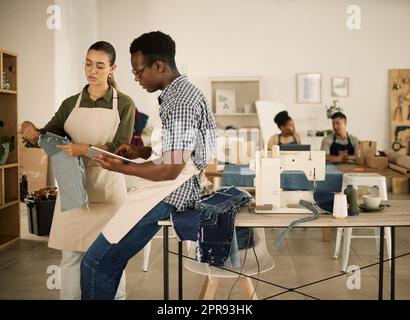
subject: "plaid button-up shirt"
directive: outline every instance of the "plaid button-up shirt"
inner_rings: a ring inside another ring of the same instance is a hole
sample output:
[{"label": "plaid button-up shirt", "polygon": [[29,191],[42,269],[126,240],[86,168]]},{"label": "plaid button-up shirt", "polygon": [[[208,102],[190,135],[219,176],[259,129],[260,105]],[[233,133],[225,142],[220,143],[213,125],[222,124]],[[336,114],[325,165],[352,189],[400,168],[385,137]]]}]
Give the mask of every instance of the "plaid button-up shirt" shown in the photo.
[{"label": "plaid button-up shirt", "polygon": [[[159,97],[160,108],[159,112],[162,123],[162,153],[173,150],[187,150],[192,151],[191,157],[196,167],[200,171],[204,169],[211,159],[213,154],[215,145],[216,127],[215,121],[209,104],[207,100],[200,90],[189,81],[185,75],[182,75],[177,78],[165,88]],[[176,207],[177,211],[182,211],[195,205],[195,203],[200,197],[203,191],[200,185],[200,176],[196,174],[164,199],[164,201]]]}]

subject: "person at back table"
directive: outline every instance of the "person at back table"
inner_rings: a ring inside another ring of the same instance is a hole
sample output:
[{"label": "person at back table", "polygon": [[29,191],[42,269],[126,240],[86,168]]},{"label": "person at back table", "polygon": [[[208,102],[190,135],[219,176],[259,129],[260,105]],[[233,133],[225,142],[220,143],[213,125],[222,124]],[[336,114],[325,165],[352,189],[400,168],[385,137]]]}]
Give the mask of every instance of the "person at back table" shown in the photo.
[{"label": "person at back table", "polygon": [[289,116],[287,111],[282,111],[275,116],[274,121],[277,125],[281,132],[281,133],[273,135],[268,142],[268,150],[272,150],[272,145],[279,145],[277,146],[292,144],[301,144],[300,134],[296,132],[294,123],[293,119]]},{"label": "person at back table", "polygon": [[340,112],[335,112],[332,116],[333,135],[326,136],[322,141],[321,150],[326,151],[326,161],[330,162],[335,163],[345,162],[351,160],[355,160],[355,149],[359,139],[352,135],[347,132],[347,119],[345,115]]}]

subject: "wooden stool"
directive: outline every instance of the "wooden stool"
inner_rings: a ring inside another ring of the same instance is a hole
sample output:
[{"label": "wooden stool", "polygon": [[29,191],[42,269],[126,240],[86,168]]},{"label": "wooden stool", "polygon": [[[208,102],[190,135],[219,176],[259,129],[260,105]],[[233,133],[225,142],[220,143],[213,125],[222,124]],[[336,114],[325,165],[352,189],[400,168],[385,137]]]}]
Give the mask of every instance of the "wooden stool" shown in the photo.
[{"label": "wooden stool", "polygon": [[[205,278],[200,295],[199,296],[199,300],[213,300],[215,297],[220,278],[218,277],[214,277],[210,276]],[[250,278],[242,276],[240,276],[239,281],[244,300],[256,300],[258,299],[252,282]]]},{"label": "wooden stool", "polygon": [[[228,259],[225,264],[225,269],[231,269],[236,272],[241,271],[242,274],[249,276],[260,274],[270,270],[275,266],[273,259],[269,253],[266,244],[264,228],[254,228],[254,248],[250,248],[246,250],[239,250],[240,262],[245,264],[239,268],[233,268],[229,258]],[[189,251],[188,256],[195,259],[187,259],[184,265],[186,269],[192,272],[206,276],[199,298],[205,300],[214,299],[219,282],[223,278],[237,279],[239,275],[233,272],[196,261],[196,243],[193,242]],[[257,299],[256,293],[253,293],[255,289],[250,278],[242,275],[239,279],[240,285],[244,299]],[[247,250],[246,259],[245,261],[245,254]]]}]

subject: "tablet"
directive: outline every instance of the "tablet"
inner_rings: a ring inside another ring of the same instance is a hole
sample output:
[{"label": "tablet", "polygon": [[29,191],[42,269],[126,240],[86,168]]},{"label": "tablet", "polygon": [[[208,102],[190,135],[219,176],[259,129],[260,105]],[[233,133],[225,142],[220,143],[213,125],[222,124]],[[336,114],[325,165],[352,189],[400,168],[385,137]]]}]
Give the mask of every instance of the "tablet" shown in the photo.
[{"label": "tablet", "polygon": [[101,155],[107,156],[113,158],[122,160],[128,162],[132,163],[136,163],[135,159],[129,159],[110,152],[96,147],[95,146],[91,146],[88,151],[87,150],[86,156],[90,158],[97,157]]}]

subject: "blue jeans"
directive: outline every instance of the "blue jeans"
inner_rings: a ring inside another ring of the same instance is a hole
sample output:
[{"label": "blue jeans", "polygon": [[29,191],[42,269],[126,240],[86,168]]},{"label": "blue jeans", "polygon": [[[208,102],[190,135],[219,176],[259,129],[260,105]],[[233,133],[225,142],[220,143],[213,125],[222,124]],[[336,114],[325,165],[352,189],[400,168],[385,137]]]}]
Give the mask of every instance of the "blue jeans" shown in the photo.
[{"label": "blue jeans", "polygon": [[[232,267],[240,267],[238,249],[243,249],[248,244],[249,232],[241,232],[244,230],[235,230],[234,223],[236,215],[243,206],[251,200],[250,196],[244,192],[234,187],[224,188],[204,197],[196,203],[195,208],[181,213],[177,213],[173,218],[174,227],[180,239],[187,240],[199,241],[199,245],[198,249],[201,262],[205,262],[217,266],[223,266],[230,255]],[[240,247],[238,248],[236,233],[239,231],[241,237],[246,236],[246,242],[240,241]]]},{"label": "blue jeans", "polygon": [[110,300],[114,299],[121,277],[122,273],[130,259],[140,251],[154,236],[159,230],[158,221],[169,218],[171,214],[175,212],[175,207],[163,201],[161,201],[142,218],[127,234],[118,244],[112,244],[107,241],[102,233],[97,238],[85,254],[81,264],[81,291],[83,300]]},{"label": "blue jeans", "polygon": [[88,197],[86,189],[86,184],[85,167],[83,159],[80,157],[74,157],[67,154],[55,146],[58,145],[69,144],[72,142],[68,139],[49,132],[40,135],[38,144],[48,155],[55,174],[60,192],[61,202],[61,212],[82,207],[88,204]]}]

